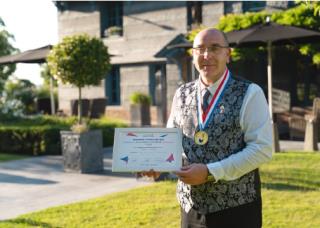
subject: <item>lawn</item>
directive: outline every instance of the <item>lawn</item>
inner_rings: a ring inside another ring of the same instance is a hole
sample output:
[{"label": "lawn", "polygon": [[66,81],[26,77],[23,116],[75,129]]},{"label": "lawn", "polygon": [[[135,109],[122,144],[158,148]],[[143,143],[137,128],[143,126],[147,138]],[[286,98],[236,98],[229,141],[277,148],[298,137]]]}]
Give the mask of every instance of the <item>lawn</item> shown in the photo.
[{"label": "lawn", "polygon": [[[175,182],[162,182],[150,186],[110,195],[70,205],[51,208],[38,212],[21,216],[15,219],[0,222],[0,227],[45,227],[50,228],[65,227],[69,228],[76,227],[122,227],[120,228],[129,227],[180,227],[179,208],[175,196]],[[261,167],[261,174],[263,185],[262,193],[263,197],[264,227],[269,228],[284,227],[289,228],[320,227],[320,153],[280,153],[275,155],[273,161]]]},{"label": "lawn", "polygon": [[4,153],[0,153],[0,162],[3,162],[8,161],[21,159],[29,157],[29,156],[20,155],[8,154]]}]

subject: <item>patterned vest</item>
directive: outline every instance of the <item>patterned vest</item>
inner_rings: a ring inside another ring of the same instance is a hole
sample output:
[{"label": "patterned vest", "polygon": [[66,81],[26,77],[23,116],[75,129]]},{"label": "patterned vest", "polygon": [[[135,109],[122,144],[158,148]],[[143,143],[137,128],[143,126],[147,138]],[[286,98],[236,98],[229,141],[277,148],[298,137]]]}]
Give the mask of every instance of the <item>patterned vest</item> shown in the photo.
[{"label": "patterned vest", "polygon": [[[206,164],[221,160],[241,150],[246,146],[244,140],[244,134],[241,129],[240,122],[240,111],[245,94],[249,86],[249,82],[241,79],[230,77],[225,89],[218,102],[208,126],[205,130],[209,136],[209,140],[207,144],[202,146],[194,143],[194,133],[199,130],[198,126],[197,109],[197,88],[199,81],[194,81],[181,86],[178,90],[176,96],[176,104],[173,108],[174,112],[174,124],[183,130],[183,148],[185,154],[183,164],[200,163]],[[258,168],[233,181],[225,181],[221,180],[216,183],[210,182],[195,186],[190,186],[178,180],[177,193],[177,197],[180,205],[187,213],[192,207],[200,213],[205,214],[214,212],[252,202],[260,197],[260,180]]]}]

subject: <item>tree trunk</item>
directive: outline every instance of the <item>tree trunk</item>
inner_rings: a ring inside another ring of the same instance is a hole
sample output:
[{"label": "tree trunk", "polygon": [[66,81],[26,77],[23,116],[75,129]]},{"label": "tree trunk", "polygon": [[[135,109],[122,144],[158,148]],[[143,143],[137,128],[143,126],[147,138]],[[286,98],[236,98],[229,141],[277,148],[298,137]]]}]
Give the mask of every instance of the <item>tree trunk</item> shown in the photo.
[{"label": "tree trunk", "polygon": [[82,104],[81,91],[81,87],[77,87],[79,88],[79,95],[78,110],[78,123],[81,124],[82,124]]}]

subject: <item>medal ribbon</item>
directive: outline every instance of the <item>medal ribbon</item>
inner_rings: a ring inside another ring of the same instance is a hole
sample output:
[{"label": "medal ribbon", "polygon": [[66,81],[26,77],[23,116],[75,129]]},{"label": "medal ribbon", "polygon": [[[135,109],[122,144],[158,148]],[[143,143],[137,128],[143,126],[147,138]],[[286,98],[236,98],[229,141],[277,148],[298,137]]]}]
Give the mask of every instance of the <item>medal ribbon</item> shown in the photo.
[{"label": "medal ribbon", "polygon": [[[203,113],[201,107],[201,94],[200,85],[200,81],[199,79],[198,96],[198,118],[199,126],[200,130],[202,130],[206,127],[207,127],[209,120],[217,104],[219,99],[226,87],[226,85],[230,77],[230,74],[228,69],[226,69],[225,73],[222,80],[219,85],[213,96],[207,109],[206,112]],[[202,119],[201,116],[201,112],[202,114]]]}]

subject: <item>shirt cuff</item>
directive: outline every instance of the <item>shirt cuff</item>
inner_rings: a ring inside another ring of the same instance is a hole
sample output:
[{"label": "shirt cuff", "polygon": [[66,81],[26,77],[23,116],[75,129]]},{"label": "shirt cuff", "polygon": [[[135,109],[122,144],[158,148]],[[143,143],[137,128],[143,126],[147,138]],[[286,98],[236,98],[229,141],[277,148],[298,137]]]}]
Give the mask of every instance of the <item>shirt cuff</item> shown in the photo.
[{"label": "shirt cuff", "polygon": [[224,171],[220,163],[221,162],[213,162],[215,163],[211,163],[207,164],[207,167],[209,171],[213,176],[215,178],[215,182],[217,182],[219,180],[223,179],[224,175]]}]

